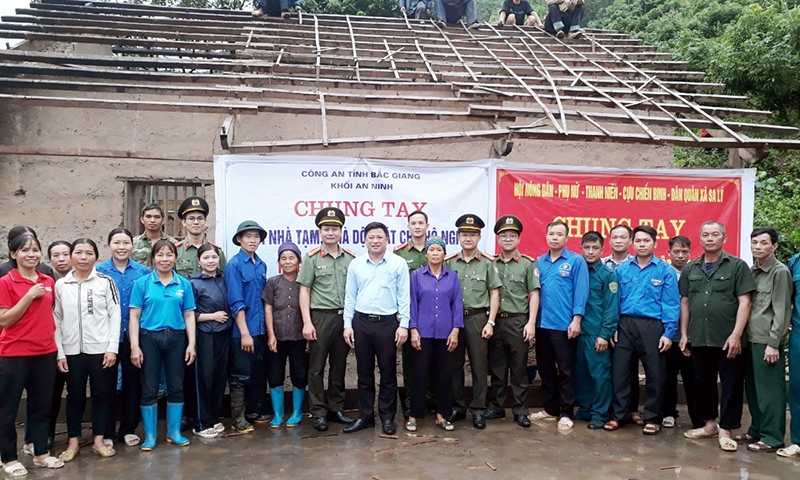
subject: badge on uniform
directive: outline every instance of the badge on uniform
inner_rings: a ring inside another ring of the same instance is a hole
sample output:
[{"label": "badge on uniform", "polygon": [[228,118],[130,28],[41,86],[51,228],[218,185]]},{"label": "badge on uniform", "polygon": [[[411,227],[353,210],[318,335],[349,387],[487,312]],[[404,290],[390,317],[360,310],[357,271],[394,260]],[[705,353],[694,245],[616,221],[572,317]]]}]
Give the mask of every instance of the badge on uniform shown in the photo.
[{"label": "badge on uniform", "polygon": [[651,279],[651,283],[655,286],[659,286],[663,283],[662,280],[658,279]]},{"label": "badge on uniform", "polygon": [[618,290],[618,283],[616,282],[610,282],[609,285],[609,289],[611,293],[616,294]]},{"label": "badge on uniform", "polygon": [[559,266],[559,272],[562,277],[568,277],[570,273],[571,269],[571,265],[569,263],[565,262]]}]

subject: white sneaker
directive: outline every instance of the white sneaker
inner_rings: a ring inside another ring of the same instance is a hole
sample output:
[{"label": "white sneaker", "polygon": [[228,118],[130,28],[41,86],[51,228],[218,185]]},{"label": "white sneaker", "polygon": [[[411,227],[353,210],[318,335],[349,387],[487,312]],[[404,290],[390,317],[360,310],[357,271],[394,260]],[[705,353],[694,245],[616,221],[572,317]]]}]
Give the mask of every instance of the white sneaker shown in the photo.
[{"label": "white sneaker", "polygon": [[776,451],[777,455],[784,457],[800,456],[800,446],[796,444],[793,444],[785,448],[781,448]]},{"label": "white sneaker", "polygon": [[223,424],[221,423],[216,423],[212,428],[218,433],[223,433],[225,430],[225,428]]},{"label": "white sneaker", "polygon": [[573,420],[567,417],[563,417],[559,419],[558,424],[558,429],[561,430],[567,430],[572,429],[574,425]]},{"label": "white sneaker", "polygon": [[529,420],[534,421],[556,421],[557,417],[548,414],[545,410],[541,410],[541,411],[534,413],[528,415]]},{"label": "white sneaker", "polygon": [[193,434],[202,438],[210,439],[211,438],[215,438],[220,434],[212,427],[199,431],[193,428]]},{"label": "white sneaker", "polygon": [[671,416],[668,416],[663,418],[662,422],[662,426],[666,428],[674,428],[675,424],[675,418]]}]

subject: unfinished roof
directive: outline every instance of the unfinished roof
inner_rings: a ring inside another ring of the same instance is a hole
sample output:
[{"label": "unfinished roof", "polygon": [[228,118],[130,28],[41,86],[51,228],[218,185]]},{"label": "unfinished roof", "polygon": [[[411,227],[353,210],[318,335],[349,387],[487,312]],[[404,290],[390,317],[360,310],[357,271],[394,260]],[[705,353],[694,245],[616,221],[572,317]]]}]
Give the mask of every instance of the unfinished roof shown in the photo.
[{"label": "unfinished roof", "polygon": [[[102,45],[97,54],[78,54],[66,48],[0,50],[0,101],[41,106],[259,115],[275,113],[320,115],[322,138],[264,139],[228,144],[223,126],[222,146],[229,151],[267,152],[419,142],[448,142],[479,139],[532,139],[613,142],[696,147],[800,149],[796,128],[762,124],[772,113],[748,108],[747,97],[718,94],[725,85],[704,82],[704,72],[688,71],[688,64],[626,35],[612,31],[587,29],[584,39],[561,41],[538,29],[483,24],[478,28],[454,27],[442,29],[433,22],[388,18],[303,14],[287,21],[271,18],[253,19],[249,12],[182,8],[67,0],[43,0],[2,19],[0,37],[69,44]],[[420,119],[418,131],[385,136],[329,138],[326,125],[340,115],[382,119]],[[425,126],[436,120],[461,121],[461,131],[432,132]],[[712,137],[699,136],[698,129],[706,129]]]}]

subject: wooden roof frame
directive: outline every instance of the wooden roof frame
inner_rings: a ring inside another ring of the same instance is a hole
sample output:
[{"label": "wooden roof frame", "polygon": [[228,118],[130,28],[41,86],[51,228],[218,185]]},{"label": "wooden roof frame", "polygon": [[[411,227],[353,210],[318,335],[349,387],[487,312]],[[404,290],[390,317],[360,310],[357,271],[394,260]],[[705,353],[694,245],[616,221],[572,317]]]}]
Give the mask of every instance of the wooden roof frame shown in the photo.
[{"label": "wooden roof frame", "polygon": [[[252,18],[249,12],[64,0],[40,0],[0,20],[0,36],[28,40],[109,45],[109,55],[87,55],[36,52],[20,49],[0,51],[0,101],[11,103],[43,106],[257,115],[262,112],[317,114],[322,120],[322,137],[275,141],[261,139],[223,145],[229,151],[274,152],[400,144],[412,142],[442,143],[480,139],[529,139],[608,142],[712,148],[800,149],[797,128],[760,123],[772,113],[748,108],[747,97],[717,94],[725,85],[704,82],[704,72],[688,71],[688,65],[616,31],[586,29],[583,40],[559,40],[536,28],[492,26],[441,28],[433,22],[379,17],[301,14],[290,19]],[[420,119],[420,132],[374,137],[328,138],[327,118],[339,116]],[[474,122],[474,129],[433,133],[426,131],[424,119]],[[710,131],[714,137],[700,137],[699,129]]]}]

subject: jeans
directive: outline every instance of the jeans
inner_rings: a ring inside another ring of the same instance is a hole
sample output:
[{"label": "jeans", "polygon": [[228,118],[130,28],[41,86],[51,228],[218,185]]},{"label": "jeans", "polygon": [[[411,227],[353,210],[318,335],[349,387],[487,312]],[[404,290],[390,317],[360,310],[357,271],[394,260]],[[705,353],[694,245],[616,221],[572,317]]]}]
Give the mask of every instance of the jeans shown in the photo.
[{"label": "jeans", "polygon": [[154,331],[140,330],[140,346],[144,359],[141,370],[142,399],[141,406],[149,406],[157,403],[159,380],[162,364],[165,370],[167,393],[167,402],[172,403],[184,403],[184,393],[183,389],[185,370],[185,353],[187,346],[186,332],[182,330],[168,330]]},{"label": "jeans", "polygon": [[17,436],[15,422],[23,390],[27,392],[28,421],[27,428],[29,438],[33,442],[35,456],[47,454],[47,439],[52,393],[57,369],[56,364],[57,352],[49,354],[19,357],[0,357],[0,462],[7,463],[17,460]]},{"label": "jeans", "polygon": [[572,10],[565,12],[561,12],[558,5],[549,5],[547,15],[545,21],[545,32],[555,35],[557,31],[562,30],[566,32],[572,32],[580,30],[580,25],[585,9],[584,5],[578,5]]},{"label": "jeans", "polygon": [[467,19],[467,26],[477,22],[477,15],[474,0],[436,0],[436,6],[437,18],[449,24],[453,24],[458,23],[461,18],[466,15]]}]

